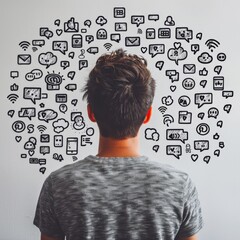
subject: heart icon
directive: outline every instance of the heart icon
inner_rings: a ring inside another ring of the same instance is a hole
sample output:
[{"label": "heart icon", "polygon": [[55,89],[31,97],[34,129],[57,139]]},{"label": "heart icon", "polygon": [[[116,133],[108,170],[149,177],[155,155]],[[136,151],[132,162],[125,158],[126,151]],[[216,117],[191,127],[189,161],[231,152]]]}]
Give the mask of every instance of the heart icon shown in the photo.
[{"label": "heart icon", "polygon": [[61,29],[57,29],[56,32],[56,33],[59,37],[62,33],[64,31]]},{"label": "heart icon", "polygon": [[20,136],[16,136],[15,139],[18,143],[19,142],[22,140],[22,137]]},{"label": "heart icon", "polygon": [[176,86],[175,85],[171,85],[170,88],[170,89],[173,93],[176,89]]},{"label": "heart icon", "polygon": [[179,42],[175,42],[174,45],[175,49],[177,49],[181,47],[181,43]]},{"label": "heart icon", "polygon": [[191,158],[194,162],[198,159],[198,155],[197,154],[193,154],[192,153]]},{"label": "heart icon", "polygon": [[146,53],[147,49],[147,47],[141,47],[141,49],[142,53]]},{"label": "heart icon", "polygon": [[28,153],[30,156],[33,156],[35,152],[34,150],[29,150]]}]

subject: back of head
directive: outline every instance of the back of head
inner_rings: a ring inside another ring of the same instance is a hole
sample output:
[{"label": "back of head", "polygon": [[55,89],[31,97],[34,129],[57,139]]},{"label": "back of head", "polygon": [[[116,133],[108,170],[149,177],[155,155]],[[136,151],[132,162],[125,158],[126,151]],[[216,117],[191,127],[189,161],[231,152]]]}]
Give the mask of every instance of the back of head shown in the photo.
[{"label": "back of head", "polygon": [[128,54],[120,48],[112,53],[103,55],[98,59],[95,66],[89,74],[89,78],[83,90],[84,94],[83,98],[86,98],[93,112],[98,125],[99,126],[100,134],[104,137],[119,139],[134,137],[137,135],[138,131],[144,120],[148,110],[151,106],[153,100],[155,89],[155,81],[151,76],[150,72],[147,68],[147,63],[145,59],[136,55]]}]

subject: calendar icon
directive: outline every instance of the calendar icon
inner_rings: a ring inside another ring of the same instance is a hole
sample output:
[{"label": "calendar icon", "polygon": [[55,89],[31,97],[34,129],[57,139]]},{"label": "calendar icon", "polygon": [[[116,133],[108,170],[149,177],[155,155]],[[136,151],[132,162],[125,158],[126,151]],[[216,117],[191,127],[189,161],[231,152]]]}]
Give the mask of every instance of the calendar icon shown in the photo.
[{"label": "calendar icon", "polygon": [[171,36],[171,32],[170,28],[159,28],[158,33],[158,37],[161,38],[170,38]]},{"label": "calendar icon", "polygon": [[114,18],[124,18],[125,16],[125,8],[123,7],[115,7],[114,10]]}]

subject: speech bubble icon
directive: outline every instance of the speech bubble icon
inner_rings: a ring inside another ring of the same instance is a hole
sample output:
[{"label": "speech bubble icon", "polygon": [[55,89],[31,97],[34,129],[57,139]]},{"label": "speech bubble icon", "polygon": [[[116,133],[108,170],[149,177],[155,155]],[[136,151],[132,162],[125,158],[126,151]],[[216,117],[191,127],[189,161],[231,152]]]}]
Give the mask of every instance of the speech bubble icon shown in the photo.
[{"label": "speech bubble icon", "polygon": [[150,44],[149,47],[149,54],[150,54],[152,58],[158,54],[164,54],[165,52],[165,45],[163,44]]},{"label": "speech bubble icon", "polygon": [[69,61],[61,61],[60,64],[61,68],[62,66],[64,70],[68,67],[70,66],[70,65]]},{"label": "speech bubble icon", "polygon": [[91,54],[95,54],[99,52],[99,51],[98,47],[91,47],[87,49],[87,52]]},{"label": "speech bubble icon", "polygon": [[159,145],[154,145],[152,149],[154,150],[152,151],[155,151],[157,153],[159,149]]},{"label": "speech bubble icon", "polygon": [[204,156],[203,161],[207,163],[208,164],[211,158],[211,156],[207,155],[208,156]]},{"label": "speech bubble icon", "polygon": [[144,15],[135,15],[131,16],[131,22],[132,24],[136,24],[137,26],[138,27],[145,22],[145,18]]},{"label": "speech bubble icon", "polygon": [[225,143],[221,141],[220,143],[219,141],[219,146],[220,148],[224,148],[225,147]]},{"label": "speech bubble icon", "polygon": [[200,83],[200,87],[201,85],[204,89],[206,87],[207,81],[208,80],[201,80]]},{"label": "speech bubble icon", "polygon": [[77,89],[77,85],[75,84],[67,84],[65,87],[66,90],[73,91]]},{"label": "speech bubble icon", "polygon": [[208,112],[208,118],[211,118],[212,117],[216,119],[219,114],[219,110],[217,108],[213,107],[209,109]]},{"label": "speech bubble icon", "polygon": [[218,65],[214,67],[214,72],[215,72],[219,75],[221,73],[222,67],[221,65]]},{"label": "speech bubble icon", "polygon": [[188,43],[189,41],[189,40],[193,38],[193,31],[188,29],[187,27],[177,27],[176,30],[176,39],[185,39]]},{"label": "speech bubble icon", "polygon": [[160,136],[156,129],[154,128],[147,128],[145,131],[145,137],[147,140],[151,140],[158,141]]},{"label": "speech bubble icon", "polygon": [[199,114],[198,112],[198,119],[199,117],[202,121],[205,115],[205,113],[204,112],[200,112]]},{"label": "speech bubble icon", "polygon": [[223,124],[223,122],[224,121],[220,120],[217,122],[217,126],[221,128],[222,128]]},{"label": "speech bubble icon", "polygon": [[74,58],[75,54],[75,52],[69,52],[68,57],[72,59]]},{"label": "speech bubble icon", "polygon": [[38,60],[40,64],[45,65],[46,65],[46,68],[50,67],[50,66],[55,64],[57,62],[57,58],[53,53],[49,52],[45,53],[40,54]]},{"label": "speech bubble icon", "polygon": [[54,22],[54,25],[58,26],[59,28],[60,24],[60,19],[56,19]]},{"label": "speech bubble icon", "polygon": [[39,69],[35,69],[25,75],[25,79],[28,81],[32,81],[36,79],[40,79],[43,75],[42,71]]},{"label": "speech bubble icon", "polygon": [[40,171],[43,175],[45,173],[46,169],[46,167],[42,167],[39,169],[39,173]]},{"label": "speech bubble icon", "polygon": [[88,66],[88,61],[86,60],[79,60],[79,70],[84,69],[82,68],[87,68]]},{"label": "speech bubble icon", "polygon": [[148,16],[148,20],[152,21],[156,21],[159,20],[159,15],[157,14],[149,14]]},{"label": "speech bubble icon", "polygon": [[177,42],[174,43],[174,48],[170,48],[168,51],[168,56],[169,60],[174,61],[178,66],[178,61],[186,59],[188,55],[187,51],[185,50],[181,47],[181,43]]},{"label": "speech bubble icon", "polygon": [[21,108],[19,112],[18,111],[18,116],[22,118],[25,117],[29,118],[29,120],[31,120],[33,119],[31,118],[36,116],[36,109],[34,108]]},{"label": "speech bubble icon", "polygon": [[40,154],[41,154],[45,155],[50,153],[50,147],[48,146],[40,146]]},{"label": "speech bubble icon", "polygon": [[48,39],[49,39],[53,36],[53,32],[49,30],[47,30],[44,32],[44,36]]},{"label": "speech bubble icon", "polygon": [[41,88],[31,88],[25,87],[23,90],[23,98],[25,99],[29,99],[35,104],[36,104],[36,100],[40,100],[41,98]]},{"label": "speech bubble icon", "polygon": [[198,109],[199,108],[206,104],[212,104],[213,100],[213,94],[211,93],[196,93],[195,96],[195,104],[198,105]]},{"label": "speech bubble icon", "polygon": [[10,77],[14,78],[12,79],[19,77],[19,72],[17,71],[11,71],[10,73]]},{"label": "speech bubble icon", "polygon": [[71,104],[74,106],[76,106],[78,102],[78,99],[72,99]]},{"label": "speech bubble icon", "polygon": [[12,118],[14,116],[15,112],[15,110],[9,110],[7,114],[9,116]]},{"label": "speech bubble icon", "polygon": [[72,80],[74,79],[75,75],[76,72],[74,71],[70,71],[70,73],[69,71],[67,75],[68,77],[69,78]]},{"label": "speech bubble icon", "polygon": [[66,41],[54,41],[53,40],[52,45],[53,50],[58,51],[59,51],[65,55],[66,53],[67,50],[68,52],[68,42]]},{"label": "speech bubble icon", "polygon": [[220,151],[221,150],[217,149],[214,151],[214,155],[218,157],[220,156]]},{"label": "speech bubble icon", "polygon": [[92,21],[88,19],[84,21],[84,26],[86,26],[90,28],[90,27],[92,23],[90,22]]},{"label": "speech bubble icon", "polygon": [[32,40],[32,44],[33,46],[37,46],[41,47],[45,45],[45,40],[40,39],[38,40]]},{"label": "speech bubble icon", "polygon": [[94,36],[92,35],[86,35],[85,38],[86,42],[89,44],[94,41]]},{"label": "speech bubble icon", "polygon": [[200,40],[202,39],[202,33],[200,32],[196,34],[196,38]]},{"label": "speech bubble icon", "polygon": [[209,141],[207,140],[198,140],[194,141],[194,149],[196,150],[200,150],[200,152],[205,151],[203,150],[208,150],[209,148]]},{"label": "speech bubble icon", "polygon": [[60,112],[64,113],[65,114],[68,109],[67,105],[65,104],[60,104],[59,108]]},{"label": "speech bubble icon", "polygon": [[200,48],[199,44],[192,44],[191,46],[191,50],[195,55],[200,49]]},{"label": "speech bubble icon", "polygon": [[111,40],[116,42],[119,43],[121,39],[121,35],[119,34],[111,34],[110,37]]},{"label": "speech bubble icon", "polygon": [[44,158],[39,158],[38,161],[39,161],[39,165],[46,165],[46,159]]},{"label": "speech bubble icon", "polygon": [[40,121],[44,121],[48,123],[50,120],[54,120],[58,116],[57,112],[53,111],[55,110],[49,109],[44,109],[46,110],[39,111],[38,114],[38,118]]},{"label": "speech bubble icon", "polygon": [[234,93],[233,91],[222,91],[222,96],[226,98],[226,99],[230,97],[233,97]]},{"label": "speech bubble icon", "polygon": [[162,70],[164,63],[164,61],[157,61],[155,65],[155,67],[159,69],[160,70]]},{"label": "speech bubble icon", "polygon": [[166,151],[167,155],[172,155],[176,157],[178,160],[182,154],[182,147],[179,145],[167,145],[166,147]]},{"label": "speech bubble icon", "polygon": [[168,140],[178,140],[184,143],[185,143],[186,140],[188,140],[188,132],[184,131],[184,129],[167,129],[166,134],[167,141]]},{"label": "speech bubble icon", "polygon": [[227,112],[228,113],[230,113],[230,111],[232,107],[232,105],[230,104],[226,104],[225,106],[224,104],[223,110]]}]

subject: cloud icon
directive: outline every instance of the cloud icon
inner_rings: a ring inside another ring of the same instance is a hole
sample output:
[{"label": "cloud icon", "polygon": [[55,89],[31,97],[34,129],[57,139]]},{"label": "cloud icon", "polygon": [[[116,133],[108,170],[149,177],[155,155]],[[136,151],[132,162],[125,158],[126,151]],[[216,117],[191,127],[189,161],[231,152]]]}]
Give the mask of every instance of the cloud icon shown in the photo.
[{"label": "cloud icon", "polygon": [[205,52],[201,53],[201,54],[198,58],[198,60],[200,63],[207,64],[211,62],[212,62],[213,58],[209,53]]},{"label": "cloud icon", "polygon": [[45,65],[46,65],[46,69],[47,68],[51,65],[53,65],[57,62],[57,58],[53,53],[49,52],[45,53],[40,54],[38,59],[40,64]]},{"label": "cloud icon", "polygon": [[162,103],[166,105],[166,106],[170,106],[173,102],[173,100],[171,96],[169,95],[170,96],[166,96],[162,98]]},{"label": "cloud icon", "polygon": [[159,134],[156,130],[155,128],[147,128],[145,131],[145,138],[149,140],[151,140],[158,141],[159,139]]},{"label": "cloud icon", "polygon": [[54,129],[54,132],[59,133],[63,132],[69,125],[69,122],[62,118],[61,119],[57,119],[59,120],[53,122],[52,124]]},{"label": "cloud icon", "polygon": [[168,51],[168,58],[173,61],[178,65],[178,61],[181,60],[182,60],[186,59],[188,54],[186,50],[185,50],[181,47],[181,43],[176,42],[175,44],[174,42],[174,48],[170,48]]},{"label": "cloud icon", "polygon": [[96,23],[102,26],[107,23],[107,19],[102,16],[100,16],[96,19]]}]

